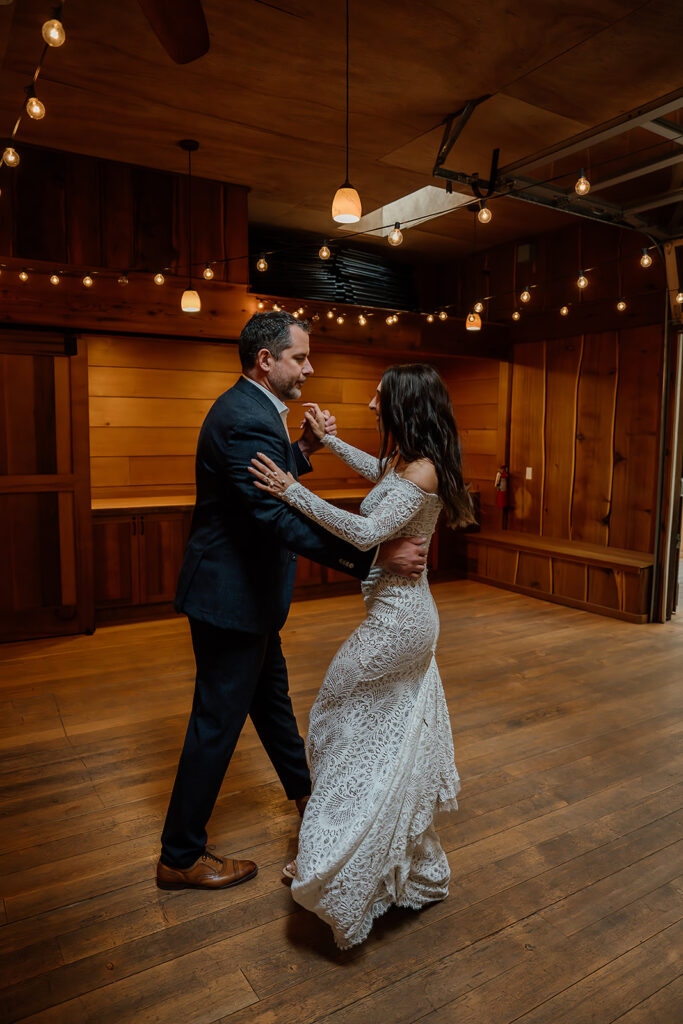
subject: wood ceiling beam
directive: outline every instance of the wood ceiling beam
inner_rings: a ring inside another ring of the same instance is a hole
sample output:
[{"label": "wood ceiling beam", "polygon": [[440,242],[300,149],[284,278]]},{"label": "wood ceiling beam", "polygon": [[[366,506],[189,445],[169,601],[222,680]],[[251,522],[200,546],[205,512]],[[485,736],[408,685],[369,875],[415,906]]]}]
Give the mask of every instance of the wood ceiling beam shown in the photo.
[{"label": "wood ceiling beam", "polygon": [[621,174],[596,182],[591,182],[591,195],[597,190],[611,187],[615,185],[665,168],[674,165],[683,161],[683,152],[656,161],[640,165],[629,170]]},{"label": "wood ceiling beam", "polygon": [[683,146],[683,126],[674,122],[668,121],[662,118],[647,123],[642,126],[645,130],[661,136],[682,146]]},{"label": "wood ceiling beam", "polygon": [[683,200],[683,188],[660,194],[643,203],[636,204],[625,209],[627,215],[635,214],[666,205],[672,204]]}]

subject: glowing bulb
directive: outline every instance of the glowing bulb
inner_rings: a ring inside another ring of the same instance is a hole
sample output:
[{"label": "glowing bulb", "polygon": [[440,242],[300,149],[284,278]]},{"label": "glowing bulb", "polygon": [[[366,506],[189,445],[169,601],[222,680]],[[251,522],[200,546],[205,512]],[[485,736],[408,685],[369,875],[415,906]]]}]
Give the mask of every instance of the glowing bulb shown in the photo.
[{"label": "glowing bulb", "polygon": [[360,326],[364,326],[367,324],[367,320],[365,316],[362,314],[358,316],[358,322]]},{"label": "glowing bulb", "polygon": [[587,287],[589,282],[586,276],[582,272],[576,281],[577,285],[581,290]]},{"label": "glowing bulb", "polygon": [[43,24],[41,32],[44,42],[51,47],[60,47],[65,41],[66,36],[64,28],[60,20],[55,18],[47,21]]},{"label": "glowing bulb", "polygon": [[268,268],[268,264],[265,258],[262,255],[257,261],[256,265],[256,269],[261,272],[265,272]]},{"label": "glowing bulb", "polygon": [[640,260],[640,265],[644,268],[648,268],[652,265],[653,261],[652,256],[648,253],[647,248],[643,248],[642,253]]},{"label": "glowing bulb", "polygon": [[392,231],[388,234],[388,240],[389,244],[393,246],[397,246],[401,244],[403,240],[403,235],[400,229],[400,223],[396,222],[394,227]]},{"label": "glowing bulb", "polygon": [[340,223],[355,223],[360,220],[362,213],[362,204],[357,190],[350,185],[347,181],[339,188],[335,194],[332,205],[332,217],[335,222]]},{"label": "glowing bulb", "polygon": [[476,312],[470,312],[466,318],[466,329],[469,331],[477,331],[481,330],[481,317]]},{"label": "glowing bulb", "polygon": [[118,284],[122,286],[127,286],[129,282],[129,280],[126,273],[125,275],[125,273],[118,277]]},{"label": "glowing bulb", "polygon": [[281,309],[281,307],[276,303],[274,303],[273,306],[273,310],[276,311],[280,311]]},{"label": "glowing bulb", "polygon": [[304,314],[304,307],[299,307],[297,311],[300,316]]},{"label": "glowing bulb", "polygon": [[265,305],[263,301],[264,300],[259,300],[257,304],[257,308],[260,310],[263,310]]},{"label": "glowing bulb", "polygon": [[569,308],[565,305],[563,305],[560,309],[560,314],[561,316],[566,317],[569,313]]},{"label": "glowing bulb", "polygon": [[93,278],[89,275],[85,275],[82,279],[82,283],[84,287],[88,288],[93,285]]},{"label": "glowing bulb", "polygon": [[590,190],[590,182],[585,175],[582,167],[580,175],[574,186],[576,194],[580,196],[584,196],[588,194]]},{"label": "glowing bulb", "polygon": [[475,303],[473,308],[474,312],[479,313],[483,312],[483,303],[479,301]]},{"label": "glowing bulb", "polygon": [[36,96],[30,96],[26,103],[26,110],[30,118],[37,120],[42,119],[45,115],[45,106]]},{"label": "glowing bulb", "polygon": [[326,315],[328,319],[332,319],[334,316],[334,311],[332,310],[328,310]]},{"label": "glowing bulb", "polygon": [[154,275],[154,283],[159,286],[163,285],[165,282],[165,276],[160,272]]},{"label": "glowing bulb", "polygon": [[620,299],[622,300],[619,300],[616,307],[619,312],[621,312],[625,311],[627,307],[627,303],[624,299]]},{"label": "glowing bulb", "polygon": [[677,304],[683,304],[683,291],[679,291],[676,296],[675,300]]},{"label": "glowing bulb", "polygon": [[434,315],[432,314],[428,314],[426,318],[427,322],[429,323],[433,323],[434,321]]},{"label": "glowing bulb", "polygon": [[520,300],[524,303],[528,303],[531,298],[531,294],[529,290],[525,289],[520,296]]},{"label": "glowing bulb", "polygon": [[51,284],[57,286],[60,282],[60,277],[56,274],[52,274],[49,279]]},{"label": "glowing bulb", "polygon": [[320,249],[318,254],[320,259],[325,260],[329,259],[331,254],[330,249],[324,244]]},{"label": "glowing bulb", "polygon": [[293,317],[296,319],[298,319],[300,314],[298,310],[297,310],[293,312]]},{"label": "glowing bulb", "polygon": [[385,321],[387,325],[391,326],[394,323],[393,318],[390,314],[389,316],[387,316]]},{"label": "glowing bulb", "polygon": [[492,218],[492,214],[489,208],[487,207],[485,202],[481,202],[479,210],[477,214],[477,218],[479,222],[485,224],[490,222]]},{"label": "glowing bulb", "polygon": [[440,311],[438,315],[440,320],[445,321],[447,318],[447,314],[444,310]]},{"label": "glowing bulb", "polygon": [[512,317],[513,321],[519,321],[520,319],[520,315],[519,311],[515,310],[512,314]]},{"label": "glowing bulb", "polygon": [[183,292],[181,300],[181,310],[188,313],[193,312],[199,312],[201,309],[201,300],[196,290],[188,288]]},{"label": "glowing bulb", "polygon": [[344,322],[344,318],[341,314],[336,319],[336,323],[341,326]]},{"label": "glowing bulb", "polygon": [[205,280],[211,280],[214,276],[214,272],[211,266],[207,263],[202,273]]},{"label": "glowing bulb", "polygon": [[18,274],[19,278],[22,282],[26,282],[27,281],[29,276],[26,270],[22,268],[22,271]]},{"label": "glowing bulb", "polygon": [[11,146],[7,146],[3,152],[2,161],[9,167],[15,167],[19,165],[20,161],[20,157],[17,151]]}]

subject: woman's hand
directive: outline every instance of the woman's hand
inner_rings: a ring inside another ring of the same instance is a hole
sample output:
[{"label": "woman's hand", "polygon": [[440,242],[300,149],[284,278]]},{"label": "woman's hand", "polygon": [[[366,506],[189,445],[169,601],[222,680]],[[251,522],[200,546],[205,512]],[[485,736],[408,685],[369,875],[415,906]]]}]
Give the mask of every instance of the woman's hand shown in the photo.
[{"label": "woman's hand", "polygon": [[256,458],[251,460],[252,465],[246,468],[255,478],[254,483],[256,487],[275,496],[281,496],[287,488],[296,481],[291,473],[282,471],[269,457],[259,451]]}]

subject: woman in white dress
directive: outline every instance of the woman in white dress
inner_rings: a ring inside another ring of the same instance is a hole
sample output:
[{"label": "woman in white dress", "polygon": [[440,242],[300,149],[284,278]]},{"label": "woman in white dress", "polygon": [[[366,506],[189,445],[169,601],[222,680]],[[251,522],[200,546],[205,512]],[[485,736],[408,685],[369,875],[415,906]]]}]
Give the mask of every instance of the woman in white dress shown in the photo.
[{"label": "woman in white dress", "polygon": [[[376,567],[362,584],[367,616],[334,656],[310,714],[307,749],[313,787],[301,826],[297,858],[285,871],[293,877],[292,898],[330,924],[338,947],[347,948],[365,940],[375,919],[393,904],[416,909],[447,896],[450,869],[433,824],[435,813],[457,809],[458,780],[448,711],[434,654],[440,625],[425,571],[417,579],[398,577]],[[447,389],[435,369],[419,363],[388,368],[370,405],[377,415],[381,441],[379,460],[325,433],[325,420],[317,406],[309,406],[305,416],[327,448],[375,485],[360,505],[360,515],[337,508],[315,495],[265,456],[252,460],[256,486],[278,496],[326,529],[365,551],[393,536],[431,536],[443,507],[452,527],[474,522],[471,501],[463,482],[457,430]]]}]

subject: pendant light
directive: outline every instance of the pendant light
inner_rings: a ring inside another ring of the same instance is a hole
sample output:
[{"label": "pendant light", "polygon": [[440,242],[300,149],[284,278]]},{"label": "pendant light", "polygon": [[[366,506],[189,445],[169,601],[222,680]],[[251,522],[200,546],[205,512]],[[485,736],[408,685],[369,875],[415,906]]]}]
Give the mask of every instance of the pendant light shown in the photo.
[{"label": "pendant light", "polygon": [[188,287],[183,293],[181,300],[181,308],[183,312],[190,313],[199,312],[201,308],[201,301],[198,293],[192,286],[192,216],[191,193],[191,177],[192,173],[191,162],[192,153],[199,149],[199,143],[194,140],[187,139],[179,141],[179,146],[188,154],[188,169],[186,206],[188,253]]},{"label": "pendant light", "polygon": [[357,223],[360,219],[362,214],[362,206],[358,191],[349,183],[349,0],[346,0],[346,172],[345,181],[335,194],[332,205],[332,217],[335,222],[343,224]]}]

